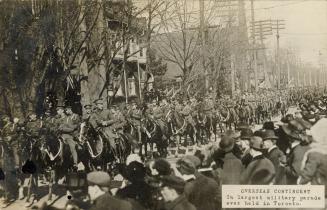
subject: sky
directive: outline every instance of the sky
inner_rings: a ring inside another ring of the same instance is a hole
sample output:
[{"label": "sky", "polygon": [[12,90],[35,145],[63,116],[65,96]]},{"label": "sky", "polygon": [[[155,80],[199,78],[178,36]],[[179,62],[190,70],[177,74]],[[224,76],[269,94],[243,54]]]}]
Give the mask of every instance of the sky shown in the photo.
[{"label": "sky", "polygon": [[[293,48],[300,57],[303,62],[309,62],[316,66],[319,64],[319,52],[321,52],[320,61],[326,64],[327,52],[327,1],[323,0],[309,0],[305,1],[301,0],[285,1],[276,0],[274,1],[258,0],[254,2],[255,14],[255,19],[257,20],[270,19],[281,19],[285,20],[285,30],[281,30],[280,41],[280,46],[286,48]],[[266,41],[266,44],[272,48],[276,48],[276,36]],[[250,4],[248,3],[246,8],[250,8]],[[250,13],[248,13],[248,17],[250,18]],[[270,8],[268,9],[261,9],[263,8]]]},{"label": "sky", "polygon": [[[310,63],[315,66],[319,66],[319,62],[327,64],[327,0],[254,0],[254,12],[255,20],[278,19],[285,20],[285,29],[280,32],[280,47],[291,49],[298,55],[302,63]],[[265,44],[268,48],[267,53],[272,53],[276,48],[276,36],[272,35],[265,40]],[[246,9],[247,22],[249,27],[251,19],[251,7],[250,0],[244,0]],[[222,1],[224,0],[204,0],[207,2],[211,2],[206,7],[206,15],[214,8],[216,13],[223,13],[220,8],[218,12],[217,11],[212,2]],[[199,0],[182,0],[188,2],[193,11],[198,11]],[[133,0],[141,4],[146,4],[149,0]],[[195,16],[195,17],[199,17],[198,12]],[[169,0],[172,1],[182,1],[180,0]],[[237,5],[237,0],[233,2]],[[319,57],[319,51],[321,54]],[[194,24],[197,25],[196,21]]]}]

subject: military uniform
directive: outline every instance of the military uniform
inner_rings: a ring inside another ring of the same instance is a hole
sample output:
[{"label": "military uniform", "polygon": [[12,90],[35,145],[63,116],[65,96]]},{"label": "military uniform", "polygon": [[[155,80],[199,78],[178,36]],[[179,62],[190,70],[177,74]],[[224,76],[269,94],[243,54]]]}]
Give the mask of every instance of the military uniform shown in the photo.
[{"label": "military uniform", "polygon": [[161,108],[163,116],[163,120],[166,121],[168,116],[170,112],[170,109],[169,104],[165,104],[161,106]]},{"label": "military uniform", "polygon": [[118,130],[122,129],[125,125],[126,124],[126,120],[122,112],[121,111],[117,111],[114,115],[114,119],[116,120],[112,126],[111,126],[114,130]]},{"label": "military uniform", "polygon": [[131,124],[137,129],[137,133],[138,137],[137,136],[139,143],[141,140],[141,124],[142,114],[141,110],[135,107],[131,107],[127,112],[126,116]]},{"label": "military uniform", "polygon": [[61,137],[64,141],[64,142],[68,144],[73,157],[74,164],[77,165],[78,163],[78,157],[76,149],[77,143],[74,139],[74,138],[78,136],[78,131],[80,123],[80,120],[78,115],[74,114],[73,115],[65,117],[61,122],[62,123],[59,127],[59,130],[62,132]]},{"label": "military uniform", "polygon": [[207,103],[204,104],[203,110],[205,115],[211,118],[212,118],[214,113],[213,112],[214,108],[214,104],[212,100],[208,100]]},{"label": "military uniform", "polygon": [[183,108],[182,104],[178,103],[175,105],[175,111],[180,114],[182,113],[183,109]]},{"label": "military uniform", "polygon": [[163,134],[164,135],[166,128],[165,130],[166,126],[166,125],[163,119],[165,117],[164,112],[161,107],[158,107],[158,106],[153,109],[153,117],[156,121],[156,122],[159,126]]},{"label": "military uniform", "polygon": [[27,122],[26,127],[26,133],[30,138],[35,139],[39,138],[40,132],[39,134],[40,130],[41,126],[42,126],[41,122],[37,119],[36,120],[30,121]]},{"label": "military uniform", "polygon": [[115,123],[119,122],[121,120],[116,118],[115,118],[114,114],[112,110],[99,110],[95,112],[90,119],[91,123],[96,129],[101,131],[102,133],[106,138],[110,145],[114,147],[115,145],[115,139],[119,138],[115,132]]},{"label": "military uniform", "polygon": [[141,110],[137,109],[131,109],[129,113],[129,118],[130,116],[131,122],[132,122],[134,126],[139,127],[141,122],[142,115]]},{"label": "military uniform", "polygon": [[187,123],[193,125],[191,126],[195,126],[195,123],[192,116],[192,111],[193,111],[190,105],[187,104],[183,109],[181,112],[182,115],[184,116]]}]

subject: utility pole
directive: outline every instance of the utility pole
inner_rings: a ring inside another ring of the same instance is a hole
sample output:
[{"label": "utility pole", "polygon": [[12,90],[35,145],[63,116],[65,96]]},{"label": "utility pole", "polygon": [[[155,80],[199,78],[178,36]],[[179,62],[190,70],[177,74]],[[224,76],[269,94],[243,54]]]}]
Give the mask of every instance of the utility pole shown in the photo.
[{"label": "utility pole", "polygon": [[297,87],[300,87],[300,73],[299,64],[298,61],[296,66],[297,76]]},{"label": "utility pole", "polygon": [[310,68],[309,70],[309,87],[313,86],[312,85],[312,72]]},{"label": "utility pole", "polygon": [[289,88],[290,78],[290,55],[289,57],[290,53],[287,49],[287,85],[286,83],[287,86],[285,87]]},{"label": "utility pole", "polygon": [[[257,37],[259,37],[261,47],[260,45],[261,50],[262,49],[265,49],[264,43],[264,39],[266,39],[266,36],[272,35],[272,31],[271,20],[262,20],[258,21],[254,21],[254,25],[253,22],[251,28],[252,36]],[[263,67],[262,69],[264,74],[268,79],[269,80],[268,74],[266,68],[266,55],[264,50],[262,53],[263,54],[263,58],[262,61]],[[255,57],[257,58],[256,60],[258,61],[258,56]]]},{"label": "utility pole", "polygon": [[303,87],[306,87],[307,86],[306,73],[304,66],[301,60],[300,63],[303,79]]},{"label": "utility pole", "polygon": [[200,16],[200,21],[199,30],[201,45],[201,51],[202,65],[204,70],[205,80],[205,92],[208,93],[209,85],[208,76],[208,72],[205,63],[205,43],[206,43],[205,38],[205,26],[204,9],[204,0],[199,0]]},{"label": "utility pole", "polygon": [[234,96],[235,88],[235,56],[233,55],[231,55],[231,81],[232,85],[231,90],[231,95]]},{"label": "utility pole", "polygon": [[[209,77],[208,71],[206,67],[206,63],[205,56],[207,39],[206,33],[210,34],[209,33],[209,29],[213,28],[217,28],[220,26],[218,25],[208,25],[205,23],[204,8],[204,4],[205,0],[199,0],[200,16],[200,22],[199,27],[191,28],[184,28],[184,30],[198,30],[199,32],[199,37],[201,44],[201,62],[203,67],[205,78],[205,92],[208,93],[209,87],[209,80],[208,75]],[[219,7],[232,7],[236,5],[234,4],[230,4],[228,5],[223,5]],[[229,15],[220,15],[217,17],[229,17]]]},{"label": "utility pole", "polygon": [[[258,88],[257,81],[258,83],[257,78],[258,80],[257,75],[257,52],[255,49],[253,52],[253,66],[254,72],[255,88],[255,93],[257,93]],[[255,40],[255,25],[254,8],[254,4],[253,0],[251,0],[251,13],[252,27],[252,31],[253,47],[255,48],[256,41]]]},{"label": "utility pole", "polygon": [[[123,39],[122,37],[124,53],[123,56],[123,63],[122,65],[124,77],[124,81],[125,97],[125,103],[128,104],[128,99],[129,95],[127,79],[127,73],[126,69],[127,65],[126,66],[130,45],[130,39],[128,39],[126,38],[127,34],[127,29],[126,31],[124,25],[122,22],[123,32]],[[131,27],[132,18],[131,15],[132,9],[131,4],[131,0],[127,0],[127,27]]]},{"label": "utility pole", "polygon": [[278,89],[281,89],[281,76],[280,59],[280,48],[279,43],[280,35],[279,31],[286,28],[282,28],[285,26],[284,21],[285,20],[276,19],[278,20],[272,20],[273,24],[275,27],[271,29],[275,29],[277,33],[276,32],[277,46],[277,52],[276,61],[277,67],[278,83]]},{"label": "utility pole", "polygon": [[322,54],[319,50],[319,66],[318,73],[319,71],[318,76],[318,86],[321,84],[323,84],[322,80],[324,77],[323,70],[322,55]]},{"label": "utility pole", "polygon": [[241,78],[240,79],[240,89],[243,91],[247,91],[247,88],[246,81],[250,81],[247,79],[249,75],[250,74],[246,71],[249,70],[246,68],[248,52],[246,50],[249,46],[247,22],[246,19],[245,4],[244,0],[238,0],[238,43],[240,43],[240,49],[235,52],[236,56],[235,60],[237,65],[236,64],[236,68],[240,73]]}]

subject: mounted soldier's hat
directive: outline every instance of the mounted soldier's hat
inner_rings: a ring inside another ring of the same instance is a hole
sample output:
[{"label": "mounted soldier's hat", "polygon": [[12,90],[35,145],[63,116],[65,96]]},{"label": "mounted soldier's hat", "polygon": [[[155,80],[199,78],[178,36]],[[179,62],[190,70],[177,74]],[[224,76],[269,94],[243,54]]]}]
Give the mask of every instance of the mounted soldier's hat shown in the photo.
[{"label": "mounted soldier's hat", "polygon": [[64,106],[60,105],[57,105],[56,108],[56,110],[64,109]]},{"label": "mounted soldier's hat", "polygon": [[103,100],[104,99],[100,98],[95,100],[94,101],[93,103],[97,105],[98,104],[103,104]]},{"label": "mounted soldier's hat", "polygon": [[86,109],[91,109],[92,107],[92,105],[90,104],[85,104],[84,107]]},{"label": "mounted soldier's hat", "polygon": [[72,109],[72,106],[68,104],[67,105],[66,104],[64,108],[67,109]]}]

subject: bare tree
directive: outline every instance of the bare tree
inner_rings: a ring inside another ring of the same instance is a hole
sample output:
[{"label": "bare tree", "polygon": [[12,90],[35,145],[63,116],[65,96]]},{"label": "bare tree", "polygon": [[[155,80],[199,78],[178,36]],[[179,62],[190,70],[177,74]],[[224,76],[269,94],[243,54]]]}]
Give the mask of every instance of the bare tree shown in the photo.
[{"label": "bare tree", "polygon": [[194,66],[199,59],[199,37],[197,32],[189,28],[194,27],[192,24],[193,18],[192,12],[188,11],[190,5],[185,1],[175,1],[173,7],[170,11],[166,13],[161,15],[161,19],[163,24],[161,32],[155,36],[156,42],[156,48],[164,60],[171,62],[178,66],[182,73],[183,79],[183,85],[191,75]]}]

